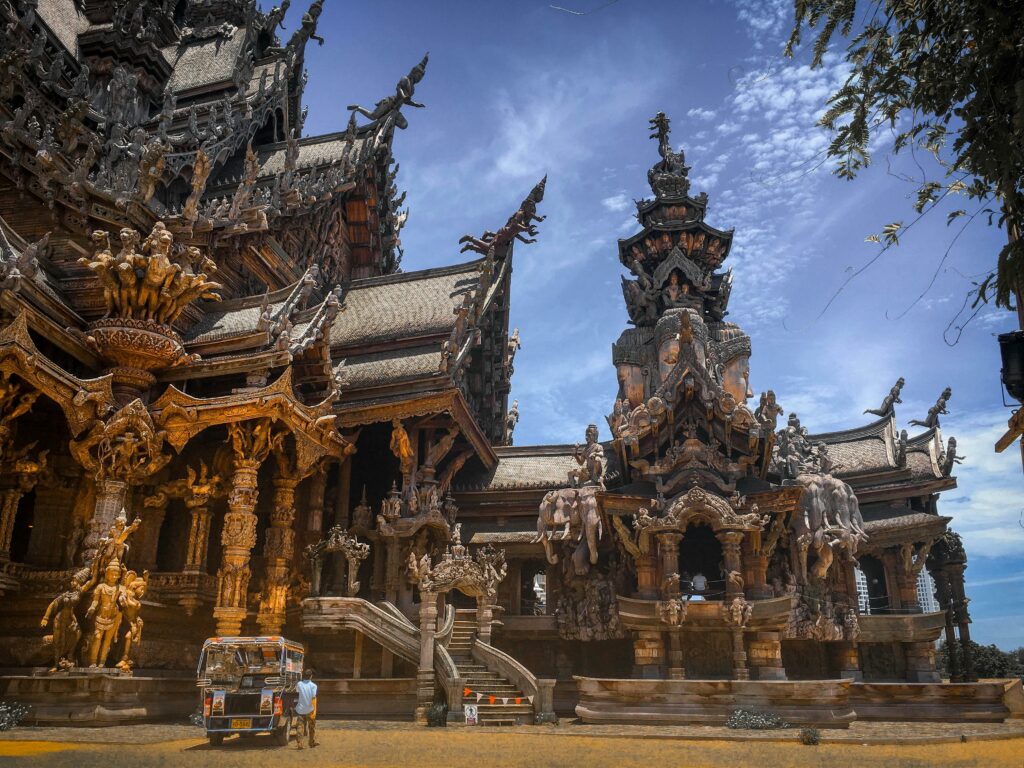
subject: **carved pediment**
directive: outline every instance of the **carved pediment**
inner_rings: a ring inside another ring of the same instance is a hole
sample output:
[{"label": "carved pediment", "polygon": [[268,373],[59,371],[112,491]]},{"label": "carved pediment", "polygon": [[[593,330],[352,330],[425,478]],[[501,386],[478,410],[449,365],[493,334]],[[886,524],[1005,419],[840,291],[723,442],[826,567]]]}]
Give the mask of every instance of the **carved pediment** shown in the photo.
[{"label": "carved pediment", "polygon": [[653,278],[655,285],[662,286],[667,282],[672,271],[679,270],[686,280],[701,291],[708,291],[711,287],[710,274],[684,254],[677,244],[671,250],[668,256],[654,271]]}]

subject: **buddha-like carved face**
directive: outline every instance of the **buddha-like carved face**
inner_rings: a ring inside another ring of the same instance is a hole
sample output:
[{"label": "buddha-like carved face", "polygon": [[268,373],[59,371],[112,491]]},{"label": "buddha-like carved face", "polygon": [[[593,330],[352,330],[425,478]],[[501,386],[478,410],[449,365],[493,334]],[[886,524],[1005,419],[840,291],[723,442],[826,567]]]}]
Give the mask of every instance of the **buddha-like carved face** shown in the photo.
[{"label": "buddha-like carved face", "polygon": [[739,355],[725,364],[723,374],[723,387],[738,402],[746,403],[748,399],[753,396],[749,382],[749,357],[745,355]]}]

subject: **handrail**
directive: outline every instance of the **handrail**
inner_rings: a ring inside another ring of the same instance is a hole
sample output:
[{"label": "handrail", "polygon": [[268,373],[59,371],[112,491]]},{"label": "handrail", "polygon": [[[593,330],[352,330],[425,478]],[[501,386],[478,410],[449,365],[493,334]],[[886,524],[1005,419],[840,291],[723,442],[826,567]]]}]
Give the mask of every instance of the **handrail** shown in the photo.
[{"label": "handrail", "polygon": [[455,618],[455,608],[450,604],[446,604],[444,616],[435,634],[435,640],[446,649],[450,642],[454,626]]},{"label": "handrail", "polygon": [[504,652],[476,638],[472,646],[472,656],[474,660],[484,665],[488,670],[496,672],[510,681],[528,697],[532,697],[532,704],[537,722],[552,722],[556,719],[553,708],[553,691],[556,679],[539,679],[517,660]]},{"label": "handrail", "polygon": [[[420,654],[420,631],[393,604],[386,602],[377,605],[360,598],[338,597],[307,598],[304,602],[303,627],[318,625],[323,628],[357,630],[393,653],[418,667]],[[434,654],[434,671],[444,691],[451,710],[461,711],[462,682],[457,669],[446,649],[437,642],[435,635]],[[346,607],[345,611],[326,614],[322,608],[332,604]],[[317,612],[312,611],[314,605],[321,609]],[[454,624],[454,611],[449,622]],[[444,622],[449,623],[448,611]]]}]

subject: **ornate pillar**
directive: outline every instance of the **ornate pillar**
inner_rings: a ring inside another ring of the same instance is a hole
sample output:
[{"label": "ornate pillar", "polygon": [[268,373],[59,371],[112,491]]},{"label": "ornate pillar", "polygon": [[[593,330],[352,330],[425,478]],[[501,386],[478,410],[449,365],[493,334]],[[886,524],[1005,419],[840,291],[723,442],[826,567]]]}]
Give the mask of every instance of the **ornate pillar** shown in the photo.
[{"label": "ornate pillar", "polygon": [[156,570],[156,565],[160,531],[164,521],[170,499],[164,494],[157,494],[145,499],[141,505],[144,510],[142,524],[136,536],[138,540],[134,548],[129,552],[131,565],[135,571]]},{"label": "ornate pillar", "polygon": [[[310,477],[308,484],[308,495],[306,519],[303,547],[317,543],[323,535],[323,519],[327,473],[326,467],[321,463]],[[349,462],[345,462],[346,467]]]},{"label": "ornate pillar", "polygon": [[678,574],[679,544],[683,537],[682,533],[674,532],[664,532],[656,534],[660,559],[661,579],[666,579],[672,574]]},{"label": "ornate pillar", "polygon": [[69,441],[70,452],[86,471],[94,473],[96,480],[95,508],[83,545],[83,562],[89,562],[96,552],[99,541],[125,506],[129,485],[140,484],[164,467],[170,460],[171,456],[161,453],[165,434],[157,430],[147,409],[140,400],[133,400],[112,415],[104,422],[97,421],[81,439]]},{"label": "ornate pillar", "polygon": [[732,633],[733,645],[733,679],[738,680],[750,680],[749,670],[747,666],[747,656],[744,643],[744,632],[741,626],[734,629]]},{"label": "ornate pillar", "polygon": [[279,466],[279,474],[274,480],[275,496],[270,525],[267,529],[264,551],[265,573],[258,622],[262,635],[279,635],[284,624],[291,562],[293,557],[295,532],[292,527],[295,515],[294,502],[296,487],[299,481],[298,476],[283,473]]},{"label": "ornate pillar", "polygon": [[100,539],[109,529],[120,512],[124,508],[127,495],[128,483],[124,480],[113,477],[105,477],[97,476],[96,483],[96,502],[93,516],[89,524],[83,544],[83,550],[82,561],[88,563],[95,556]]},{"label": "ornate pillar", "polygon": [[495,597],[483,595],[477,598],[477,636],[480,641],[489,645],[491,642],[491,629],[493,621],[493,613],[495,601]]},{"label": "ornate pillar", "polygon": [[963,665],[963,677],[965,682],[974,682],[978,680],[974,669],[969,626],[971,622],[967,606],[969,601],[965,594],[964,577],[967,562],[951,562],[947,565],[952,602],[952,608],[953,620],[956,624],[959,632],[960,652]]},{"label": "ornate pillar", "polygon": [[[733,573],[742,574],[742,562],[740,552],[740,546],[744,535],[742,531],[721,531],[716,535],[722,546],[724,567],[727,573]],[[743,597],[743,587],[732,579],[727,577],[726,584],[726,599],[730,601],[736,597]]]},{"label": "ornate pillar", "polygon": [[930,571],[931,575],[936,586],[936,595],[940,609],[945,613],[945,645],[949,668],[950,682],[964,682],[960,667],[960,656],[956,638],[949,575],[945,567],[941,566]]},{"label": "ornate pillar", "polygon": [[419,615],[420,627],[420,656],[417,674],[417,706],[415,714],[415,722],[425,724],[427,712],[434,700],[435,679],[433,662],[435,633],[437,620],[437,596],[434,592],[421,590]]},{"label": "ornate pillar", "polygon": [[683,657],[681,638],[680,633],[678,629],[669,630],[670,648],[668,655],[668,675],[670,679],[675,679],[680,680],[685,679],[685,671]]},{"label": "ornate pillar", "polygon": [[15,519],[19,503],[24,494],[19,487],[4,489],[0,495],[0,561],[8,561],[10,557],[10,548],[13,534]]},{"label": "ornate pillar", "polygon": [[786,673],[782,661],[780,632],[763,632],[759,631],[751,635],[749,645],[749,662],[754,671],[756,680],[787,680]]},{"label": "ornate pillar", "polygon": [[665,661],[665,654],[664,641],[662,632],[645,630],[636,632],[634,639],[634,678],[645,679],[658,679],[662,677],[661,671]]},{"label": "ornate pillar", "polygon": [[184,568],[185,573],[206,573],[206,566],[210,527],[210,514],[208,506],[208,499],[193,498],[186,501],[186,505],[189,509],[191,521]]},{"label": "ornate pillar", "polygon": [[254,512],[258,496],[257,476],[259,468],[271,449],[271,419],[261,419],[256,421],[229,424],[228,429],[234,452],[233,472],[228,500],[228,511],[225,515],[221,538],[223,549],[221,566],[218,572],[217,602],[214,612],[217,634],[228,636],[239,635],[246,615],[251,553],[256,541],[257,518]]},{"label": "ornate pillar", "polygon": [[[654,553],[648,553],[636,559],[637,577],[637,597],[645,599],[657,599],[660,587],[657,581],[657,566]],[[550,573],[547,580],[548,585],[553,583]],[[547,604],[552,605],[550,598]]]}]

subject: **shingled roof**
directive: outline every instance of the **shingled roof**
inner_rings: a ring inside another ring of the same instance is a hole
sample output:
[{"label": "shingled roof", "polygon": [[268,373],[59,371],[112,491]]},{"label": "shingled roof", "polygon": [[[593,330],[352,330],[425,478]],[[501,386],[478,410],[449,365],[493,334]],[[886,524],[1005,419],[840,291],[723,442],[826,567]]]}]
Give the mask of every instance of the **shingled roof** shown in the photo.
[{"label": "shingled roof", "polygon": [[[454,309],[462,302],[464,294],[478,286],[478,261],[448,267],[383,276],[353,281],[343,300],[342,310],[337,317],[331,330],[332,347],[360,346],[409,338],[448,334],[455,325]],[[435,346],[435,351],[440,355],[440,346]]]},{"label": "shingled roof", "polygon": [[426,377],[438,373],[441,359],[441,351],[438,345],[431,345],[394,349],[367,354],[347,357],[343,369],[345,386],[355,388],[369,387],[414,378]]},{"label": "shingled roof", "polygon": [[176,93],[232,80],[236,63],[246,40],[246,29],[241,27],[236,29],[228,40],[220,36],[207,40],[191,42],[184,45],[171,46],[162,50],[164,56],[172,66],[173,70],[168,84]]},{"label": "shingled roof", "polygon": [[829,457],[836,466],[835,474],[840,477],[875,472],[887,471],[897,468],[896,458],[893,449],[893,422],[888,415],[867,425],[851,429],[807,436],[812,443],[823,442],[827,445]]},{"label": "shingled roof", "polygon": [[[494,448],[499,461],[494,468],[476,473],[464,472],[457,477],[454,487],[458,491],[476,491],[553,489],[569,487],[568,473],[580,466],[573,457],[574,445],[542,445],[538,446],[502,447]],[[618,475],[614,449],[611,443],[605,443],[605,456],[609,463],[607,470],[609,481]]]}]

